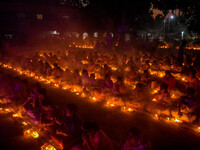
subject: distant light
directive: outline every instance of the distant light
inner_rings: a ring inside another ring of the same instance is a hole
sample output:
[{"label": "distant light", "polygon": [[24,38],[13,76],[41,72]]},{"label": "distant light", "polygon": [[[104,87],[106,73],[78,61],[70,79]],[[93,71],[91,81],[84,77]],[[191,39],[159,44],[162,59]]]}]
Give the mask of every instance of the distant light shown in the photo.
[{"label": "distant light", "polygon": [[111,31],[110,33],[112,38],[114,37],[114,35]]},{"label": "distant light", "polygon": [[36,14],[36,18],[39,20],[42,20],[43,18],[43,14]]},{"label": "distant light", "polygon": [[171,15],[170,18],[173,19],[174,17],[175,16]]},{"label": "distant light", "polygon": [[98,32],[94,32],[94,37],[98,37]]},{"label": "distant light", "polygon": [[84,33],[83,34],[83,40],[84,40],[88,37],[88,33],[86,32]]},{"label": "distant light", "polygon": [[58,35],[60,33],[55,30],[50,32],[52,33],[50,34]]},{"label": "distant light", "polygon": [[181,37],[183,40],[184,36],[184,31],[182,31],[181,33]]}]

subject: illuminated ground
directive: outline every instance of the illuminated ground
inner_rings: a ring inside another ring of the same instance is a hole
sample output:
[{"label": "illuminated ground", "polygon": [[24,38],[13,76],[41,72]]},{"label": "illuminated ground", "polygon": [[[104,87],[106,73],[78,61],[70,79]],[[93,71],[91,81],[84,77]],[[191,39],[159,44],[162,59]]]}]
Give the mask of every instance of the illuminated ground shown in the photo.
[{"label": "illuminated ground", "polygon": [[8,116],[8,114],[0,114],[0,150],[40,150],[40,145],[43,144],[37,141],[37,140],[30,137],[30,138],[24,136],[23,133],[23,125],[22,125],[14,119],[13,118]]},{"label": "illuminated ground", "polygon": [[[105,132],[113,139],[117,141],[121,144],[125,140],[127,133],[128,129],[132,127],[137,127],[146,130],[149,135],[152,142],[152,149],[158,149],[156,150],[167,149],[173,150],[182,149],[193,149],[195,150],[200,148],[200,134],[195,133],[192,131],[176,125],[169,124],[159,121],[155,120],[147,115],[137,112],[128,113],[124,113],[119,110],[109,108],[105,107],[102,103],[97,103],[91,102],[86,99],[78,97],[73,94],[63,90],[44,85],[43,86],[47,89],[49,97],[51,97],[52,101],[56,104],[60,106],[64,106],[68,103],[74,103],[78,105],[80,117],[84,120],[96,121]],[[21,139],[16,137],[23,134],[21,132],[20,126],[16,125],[11,121],[7,121],[1,117],[0,121],[1,125],[0,133],[1,137],[5,136],[4,140],[11,144],[14,143],[20,149],[25,149],[20,147],[24,140],[17,141]],[[31,143],[27,143],[27,140],[25,141],[24,146],[27,144],[29,148],[32,147],[32,143],[36,148],[38,143],[33,144],[34,139],[32,139]],[[16,132],[10,132],[9,128],[7,133],[3,128],[8,127]],[[29,82],[35,82],[31,78]],[[4,125],[4,121],[7,125]],[[13,138],[15,140],[9,140]]]}]

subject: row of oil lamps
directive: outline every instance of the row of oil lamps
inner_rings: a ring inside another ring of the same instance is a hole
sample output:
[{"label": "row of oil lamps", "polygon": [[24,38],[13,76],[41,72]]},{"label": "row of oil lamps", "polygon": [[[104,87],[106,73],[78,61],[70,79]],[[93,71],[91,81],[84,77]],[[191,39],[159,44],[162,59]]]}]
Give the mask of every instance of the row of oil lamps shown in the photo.
[{"label": "row of oil lamps", "polygon": [[[77,86],[73,86],[65,84],[64,86],[60,83],[55,82],[54,80],[50,78],[51,79],[46,79],[42,77],[35,75],[36,74],[31,72],[25,71],[20,70],[22,69],[18,69],[8,65],[4,64],[3,65],[4,68],[12,69],[16,71],[21,74],[23,74],[29,77],[32,77],[38,80],[46,83],[49,84],[53,85],[55,87],[59,87],[63,89],[64,90],[69,90],[77,95],[78,95],[82,97],[87,97],[85,93],[83,92],[81,92],[81,88]],[[153,75],[155,75],[159,77],[163,77],[164,75],[164,71],[151,71],[150,69],[150,74]],[[170,118],[168,117],[164,119],[168,122],[178,123],[182,123],[182,121],[176,118]],[[127,112],[137,111],[133,108],[127,107],[123,106],[125,107],[121,107],[121,110]],[[107,99],[106,106],[110,107],[114,107],[117,105],[111,101],[108,101]],[[183,81],[186,81],[185,78],[180,76],[180,74],[175,75],[176,79],[179,79]],[[89,96],[89,99],[94,102],[98,101],[98,98]],[[154,114],[153,117],[160,120],[160,118],[158,114]],[[196,127],[198,128],[195,128],[195,131],[200,132],[200,127]],[[116,66],[115,68],[112,68],[113,71],[117,70]],[[139,73],[141,73],[144,71],[140,70],[139,69]],[[155,91],[154,93],[158,92],[156,91],[158,90],[154,90]],[[154,101],[156,101],[156,99],[151,100]],[[174,93],[173,96],[175,97]]]}]

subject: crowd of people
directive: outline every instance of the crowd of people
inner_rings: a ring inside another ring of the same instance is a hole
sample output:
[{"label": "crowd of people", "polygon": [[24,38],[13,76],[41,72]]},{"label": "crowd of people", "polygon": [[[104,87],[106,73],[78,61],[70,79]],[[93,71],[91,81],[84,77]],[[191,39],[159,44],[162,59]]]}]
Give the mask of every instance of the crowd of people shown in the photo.
[{"label": "crowd of people", "polygon": [[[75,50],[57,51],[41,50],[37,52],[33,52],[28,54],[14,54],[2,57],[1,62],[8,65],[44,78],[72,91],[76,88],[78,92],[92,98],[96,101],[100,101],[104,102],[109,106],[116,106],[126,111],[141,111],[150,114],[155,114],[161,118],[166,117],[170,119],[183,121],[187,123],[199,125],[199,104],[198,95],[200,71],[198,56],[189,55],[185,55],[181,63],[178,58],[170,55],[161,55],[156,53],[152,54],[148,52],[139,52],[133,55],[130,53],[125,54],[121,52],[116,53],[91,50]],[[76,104],[68,104],[63,112],[51,104],[51,102],[47,96],[46,91],[39,83],[33,84],[31,90],[27,80],[18,77],[14,77],[1,71],[0,74],[1,87],[0,96],[10,100],[13,107],[17,107],[24,115],[28,116],[33,124],[42,124],[51,134],[50,138],[66,149],[70,149],[74,150],[79,149],[95,150],[106,149],[118,149],[127,150],[132,149],[136,150],[150,149],[150,145],[147,138],[143,132],[134,128],[130,130],[127,140],[123,146],[120,146],[110,139],[105,132],[101,130],[97,124],[93,122],[84,122],[78,117]]]}]

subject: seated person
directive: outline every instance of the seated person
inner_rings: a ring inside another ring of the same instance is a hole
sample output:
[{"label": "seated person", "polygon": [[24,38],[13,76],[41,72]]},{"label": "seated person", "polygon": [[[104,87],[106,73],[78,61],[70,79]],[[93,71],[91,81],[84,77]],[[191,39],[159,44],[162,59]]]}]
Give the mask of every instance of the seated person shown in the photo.
[{"label": "seated person", "polygon": [[134,61],[132,56],[130,56],[128,61],[127,64],[129,66],[134,66]]},{"label": "seated person", "polygon": [[62,77],[63,73],[63,70],[59,67],[57,63],[56,64],[55,62],[54,67],[52,71],[52,75],[53,75],[55,79],[60,79],[58,78]]},{"label": "seated person", "polygon": [[54,116],[53,112],[54,110],[51,106],[49,102],[46,100],[45,99],[42,103],[41,119],[41,124],[44,126],[50,126],[54,125]]},{"label": "seated person", "polygon": [[82,132],[82,137],[83,143],[80,144],[73,147],[71,150],[103,150],[114,150],[113,146],[113,142],[112,141],[105,133],[105,132],[100,129],[99,128],[97,124],[95,123],[89,122],[87,122],[82,125],[83,134]]},{"label": "seated person", "polygon": [[165,84],[161,84],[160,86],[160,90],[155,94],[154,93],[154,97],[157,101],[166,103],[170,102],[167,100],[171,97],[170,96],[167,90],[168,88],[169,87]]},{"label": "seated person", "polygon": [[107,74],[111,74],[111,72],[112,72],[110,67],[106,64],[104,64],[104,74],[106,75]]},{"label": "seated person", "polygon": [[150,81],[151,77],[148,71],[149,70],[144,70],[144,72],[141,76],[141,82],[149,83],[148,82]]},{"label": "seated person", "polygon": [[40,118],[40,114],[42,106],[41,104],[42,104],[41,98],[40,96],[40,92],[39,92],[41,88],[41,85],[38,83],[37,83],[33,86],[32,90],[24,104],[22,105],[24,108],[24,110],[27,114],[29,116],[37,122],[34,123],[38,123],[38,122]]},{"label": "seated person", "polygon": [[88,67],[87,68],[89,72],[92,71],[94,71],[96,65],[95,64],[92,59],[89,61]]},{"label": "seated person", "polygon": [[176,80],[174,76],[173,76],[169,70],[166,70],[165,72],[165,76],[163,77],[162,82],[168,86],[168,91],[172,90],[172,89],[176,88]]},{"label": "seated person", "polygon": [[186,84],[186,88],[192,88],[196,90],[198,89],[199,85],[199,81],[195,75],[196,75],[196,71],[194,70],[193,70],[189,73],[188,82]]},{"label": "seated person", "polygon": [[66,109],[65,107],[65,111],[64,118],[63,118],[61,123],[62,125],[62,129],[61,129],[62,131],[57,130],[57,134],[62,134],[60,135],[75,137],[80,136],[81,124],[78,116],[77,115],[77,106],[74,104],[67,104]]},{"label": "seated person", "polygon": [[136,58],[134,65],[135,64],[134,66],[138,69],[141,67],[141,62],[139,58]]},{"label": "seated person", "polygon": [[18,83],[16,84],[12,94],[6,98],[13,99],[15,104],[17,105],[26,100],[28,96],[28,91],[29,93],[28,88],[28,80],[24,79],[22,80]]},{"label": "seated person", "polygon": [[50,76],[52,71],[52,70],[48,62],[45,62],[43,70],[43,74],[47,76]]},{"label": "seated person", "polygon": [[150,147],[150,143],[149,140],[148,140],[146,135],[141,133],[138,129],[134,128],[131,128],[129,132],[128,138],[127,139],[124,145],[123,145],[121,150],[143,150],[150,149],[151,145]]},{"label": "seated person", "polygon": [[111,75],[107,74],[106,73],[105,78],[101,83],[100,85],[101,91],[101,93],[105,93],[103,94],[107,93],[112,92],[113,84],[112,79],[111,81],[110,76]]},{"label": "seated person", "polygon": [[70,70],[69,69],[65,69],[65,71],[63,73],[62,80],[65,82],[69,83],[72,79],[72,74]]},{"label": "seated person", "polygon": [[179,114],[183,114],[181,113],[182,111],[189,112],[193,112],[194,110],[195,104],[195,100],[194,96],[195,90],[192,88],[188,88],[187,90],[187,94],[186,96],[182,96],[180,101],[179,108]]},{"label": "seated person", "polygon": [[126,93],[126,87],[123,81],[123,78],[120,76],[117,77],[117,82],[114,84],[113,89],[113,93],[117,95],[127,94]]},{"label": "seated person", "polygon": [[197,108],[196,106],[196,102],[194,96],[194,89],[190,88],[187,89],[187,93],[186,95],[181,97],[180,100],[181,101],[176,102],[174,106],[171,110],[171,114],[173,117],[178,118],[184,121],[192,123],[196,120],[197,122],[198,114],[196,112]]},{"label": "seated person", "polygon": [[153,70],[159,70],[160,68],[160,67],[156,61],[155,59],[152,63],[151,68]]},{"label": "seated person", "polygon": [[131,80],[136,80],[137,76],[136,72],[134,67],[131,67],[130,71],[127,73],[126,77],[127,79],[133,81]]},{"label": "seated person", "polygon": [[144,71],[145,70],[148,70],[150,67],[148,59],[147,62],[146,60],[142,67]]},{"label": "seated person", "polygon": [[79,85],[81,85],[81,77],[79,73],[79,70],[77,69],[75,69],[73,73],[72,84]]},{"label": "seated person", "polygon": [[87,70],[83,70],[82,73],[82,86],[83,88],[88,87],[90,83],[89,78],[88,71]]},{"label": "seated person", "polygon": [[90,86],[92,87],[96,87],[97,86],[97,82],[95,78],[95,74],[93,73],[90,74],[90,80],[89,78],[90,82]]}]

